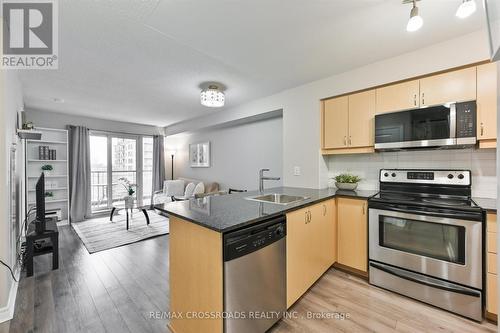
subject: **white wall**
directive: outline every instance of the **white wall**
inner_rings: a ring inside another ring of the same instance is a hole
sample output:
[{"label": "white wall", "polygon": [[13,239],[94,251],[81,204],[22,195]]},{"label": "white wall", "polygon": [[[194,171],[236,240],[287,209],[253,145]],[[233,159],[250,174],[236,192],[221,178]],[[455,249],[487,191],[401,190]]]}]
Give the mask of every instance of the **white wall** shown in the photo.
[{"label": "white wall", "polygon": [[[165,150],[176,149],[176,154],[174,160],[174,178],[181,177],[193,178],[218,182],[222,191],[229,188],[253,190],[258,189],[258,171],[262,168],[270,168],[269,175],[281,177],[283,168],[283,137],[282,118],[278,117],[227,127],[223,127],[186,134],[181,134],[167,137],[165,141]],[[211,168],[190,168],[189,163],[189,144],[210,141],[211,145]],[[171,172],[171,157],[167,153],[165,157],[167,168],[167,177],[170,178]],[[269,181],[264,186],[281,186],[283,182]]]},{"label": "white wall", "polygon": [[330,156],[326,158],[329,172],[328,173],[329,177],[331,178],[343,172],[347,172],[359,175],[362,179],[359,185],[359,189],[378,189],[379,181],[379,170],[383,168],[426,168],[449,169],[462,169],[471,170],[472,174],[472,195],[475,197],[496,198],[497,191],[496,186],[497,182],[496,171],[496,149],[462,149],[458,150],[441,150],[386,152],[371,154],[347,155]]},{"label": "white wall", "polygon": [[[166,128],[167,135],[200,128],[279,109],[283,109],[283,118],[284,152],[283,167],[284,185],[289,186],[310,187],[319,188],[327,186],[328,172],[326,162],[320,154],[320,99],[396,81],[481,61],[488,59],[488,47],[486,31],[479,31],[464,36],[355,69],[298,87],[230,109],[215,114],[170,126]],[[293,176],[294,165],[301,167],[302,172],[301,176]]]},{"label": "white wall", "polygon": [[[0,86],[1,101],[0,106],[0,213],[0,258],[12,267],[15,263],[13,261],[15,250],[15,241],[16,235],[12,234],[14,229],[11,222],[10,213],[10,178],[10,150],[13,144],[16,144],[18,151],[18,173],[20,169],[20,152],[19,141],[16,135],[16,127],[17,111],[23,106],[22,92],[22,88],[16,71],[10,70],[5,71],[1,71]],[[10,274],[5,267],[0,266],[0,321],[5,314],[4,312],[9,300],[9,293],[13,284]]]},{"label": "white wall", "polygon": [[85,126],[90,129],[106,131],[119,132],[135,134],[152,135],[163,134],[164,128],[127,122],[123,122],[73,115],[54,112],[29,108],[26,108],[26,120],[34,122],[34,126],[61,129],[66,129],[67,125]]}]

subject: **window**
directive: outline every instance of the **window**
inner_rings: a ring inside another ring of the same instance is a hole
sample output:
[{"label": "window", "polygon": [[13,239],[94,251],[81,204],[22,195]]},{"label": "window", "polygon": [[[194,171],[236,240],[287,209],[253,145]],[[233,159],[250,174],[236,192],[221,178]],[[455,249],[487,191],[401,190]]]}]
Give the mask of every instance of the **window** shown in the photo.
[{"label": "window", "polygon": [[107,146],[107,136],[90,135],[90,148],[91,152],[90,156],[91,160],[91,206],[92,212],[102,210],[108,208],[108,184],[107,169],[108,165]]},{"label": "window", "polygon": [[100,211],[108,210],[115,205],[119,206],[124,204],[123,198],[127,195],[127,191],[119,182],[119,178],[125,178],[131,183],[135,185],[137,205],[147,205],[151,199],[152,185],[153,143],[153,138],[148,136],[119,135],[100,132],[92,132],[90,136],[91,176],[91,196],[92,200],[91,205],[93,214]]},{"label": "window", "polygon": [[152,184],[153,162],[153,137],[144,137],[143,140],[142,159],[143,191],[142,197],[144,202],[151,199],[152,189]]}]

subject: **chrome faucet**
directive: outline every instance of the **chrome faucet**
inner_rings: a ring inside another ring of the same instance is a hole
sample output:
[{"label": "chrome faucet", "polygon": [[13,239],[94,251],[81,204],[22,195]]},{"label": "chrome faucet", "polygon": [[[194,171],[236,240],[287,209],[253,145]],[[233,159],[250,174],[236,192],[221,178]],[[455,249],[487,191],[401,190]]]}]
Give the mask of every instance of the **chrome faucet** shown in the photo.
[{"label": "chrome faucet", "polygon": [[263,172],[270,171],[269,169],[260,169],[259,174],[259,189],[260,193],[263,193],[264,191],[264,180],[280,180],[280,177],[265,177]]}]

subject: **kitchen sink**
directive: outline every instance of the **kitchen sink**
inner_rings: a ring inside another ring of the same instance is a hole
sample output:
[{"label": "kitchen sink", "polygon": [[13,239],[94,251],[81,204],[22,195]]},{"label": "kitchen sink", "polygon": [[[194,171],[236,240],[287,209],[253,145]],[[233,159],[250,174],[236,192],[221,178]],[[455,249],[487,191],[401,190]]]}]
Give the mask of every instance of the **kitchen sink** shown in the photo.
[{"label": "kitchen sink", "polygon": [[281,205],[285,205],[294,203],[308,199],[308,197],[300,196],[296,196],[284,194],[272,193],[270,194],[266,194],[253,197],[247,197],[246,199],[260,202],[277,204]]}]

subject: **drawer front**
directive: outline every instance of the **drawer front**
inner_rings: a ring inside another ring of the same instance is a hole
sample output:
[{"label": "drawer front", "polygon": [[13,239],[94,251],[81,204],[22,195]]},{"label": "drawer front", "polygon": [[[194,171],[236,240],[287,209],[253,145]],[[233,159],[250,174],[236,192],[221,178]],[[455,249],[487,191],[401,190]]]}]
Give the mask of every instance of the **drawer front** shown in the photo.
[{"label": "drawer front", "polygon": [[497,253],[497,233],[487,232],[487,251],[490,253]]},{"label": "drawer front", "polygon": [[488,273],[497,274],[497,255],[492,253],[488,253],[487,256],[487,263]]},{"label": "drawer front", "polygon": [[497,302],[497,275],[495,274],[488,273],[487,276],[487,311],[493,314],[497,314],[498,313]]}]

